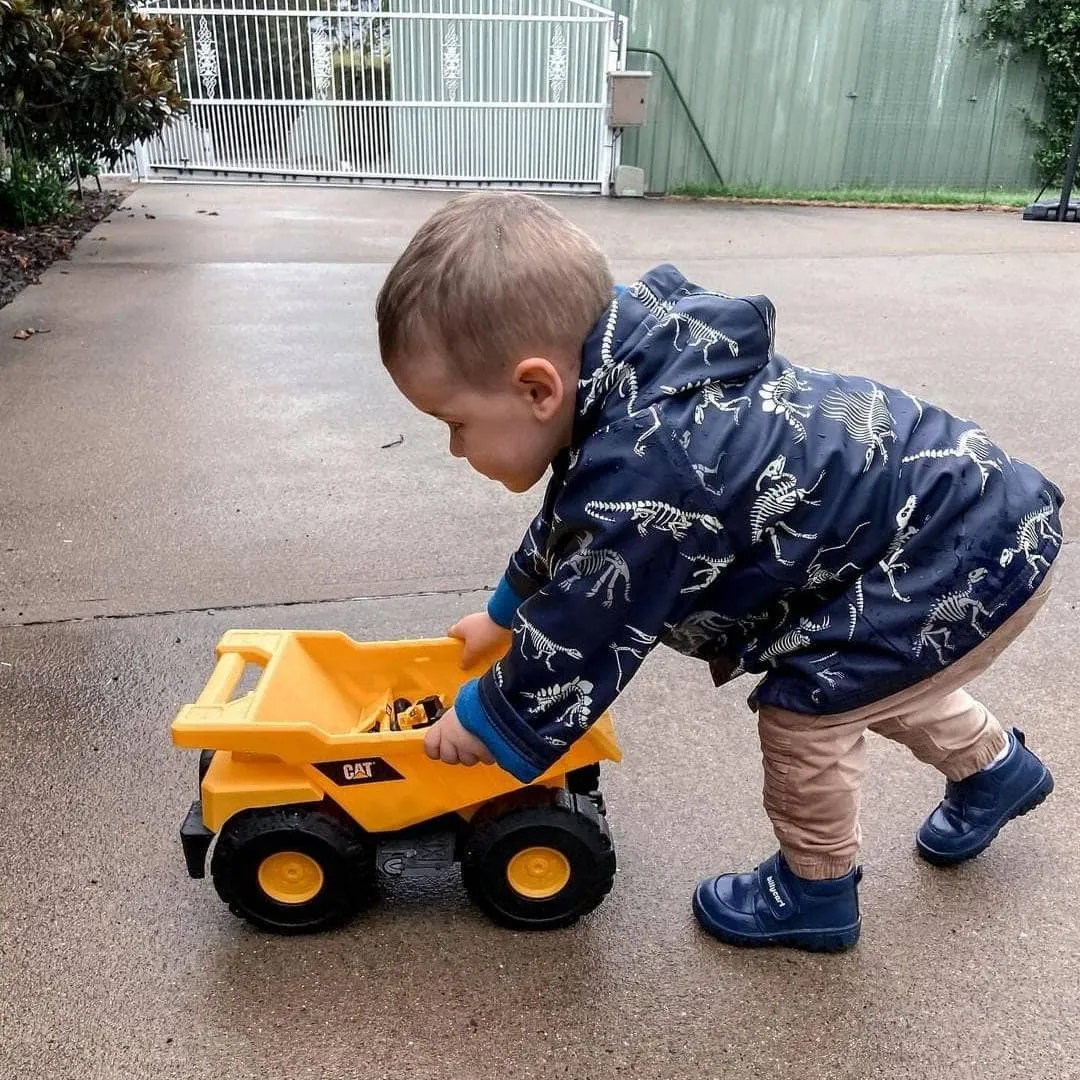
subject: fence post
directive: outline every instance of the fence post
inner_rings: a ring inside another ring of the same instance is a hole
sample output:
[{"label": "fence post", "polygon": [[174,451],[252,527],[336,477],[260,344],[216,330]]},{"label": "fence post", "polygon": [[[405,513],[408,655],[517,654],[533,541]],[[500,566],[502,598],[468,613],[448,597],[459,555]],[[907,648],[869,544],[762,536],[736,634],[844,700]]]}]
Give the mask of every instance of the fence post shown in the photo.
[{"label": "fence post", "polygon": [[133,149],[135,164],[135,179],[142,181],[149,179],[149,157],[147,145],[145,141],[141,140],[135,144]]},{"label": "fence post", "polygon": [[606,102],[601,122],[604,135],[601,151],[600,195],[606,197],[611,194],[616,169],[621,159],[621,133],[617,133],[610,125],[609,119],[610,101],[610,83],[609,74],[623,70],[625,65],[628,19],[621,15],[613,15],[609,28],[609,40],[603,85]]}]

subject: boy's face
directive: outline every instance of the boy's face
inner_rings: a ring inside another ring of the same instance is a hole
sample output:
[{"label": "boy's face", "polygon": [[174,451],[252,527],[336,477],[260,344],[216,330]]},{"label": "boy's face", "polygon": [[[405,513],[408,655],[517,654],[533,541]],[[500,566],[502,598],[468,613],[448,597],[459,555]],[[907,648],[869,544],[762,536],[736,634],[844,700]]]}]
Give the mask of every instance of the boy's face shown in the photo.
[{"label": "boy's face", "polygon": [[516,493],[524,492],[541,480],[552,460],[570,441],[574,416],[576,379],[572,373],[546,359],[534,357],[520,361],[515,367],[494,379],[490,386],[478,387],[466,382],[438,359],[414,363],[391,373],[396,386],[416,408],[446,423],[450,431],[450,454],[465,458],[473,469]]}]

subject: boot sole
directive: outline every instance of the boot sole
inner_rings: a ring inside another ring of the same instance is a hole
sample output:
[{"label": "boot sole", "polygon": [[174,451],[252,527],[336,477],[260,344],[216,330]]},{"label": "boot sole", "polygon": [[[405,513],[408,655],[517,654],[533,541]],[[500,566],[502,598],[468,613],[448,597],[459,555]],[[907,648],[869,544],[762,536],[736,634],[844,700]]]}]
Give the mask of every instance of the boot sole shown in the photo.
[{"label": "boot sole", "polygon": [[916,834],[916,845],[919,855],[927,862],[936,866],[952,866],[971,860],[987,849],[997,836],[1000,831],[1009,821],[1024,815],[1037,808],[1054,790],[1054,782],[1052,774],[1047,769],[1045,775],[1026,797],[1018,803],[1015,809],[1008,814],[980,845],[971,850],[960,853],[945,853],[937,851],[927,845]]},{"label": "boot sole", "polygon": [[704,910],[695,894],[693,898],[693,911],[703,930],[724,943],[741,947],[788,947],[810,952],[840,952],[852,948],[859,939],[861,922],[845,927],[821,930],[792,931],[781,934],[762,936],[743,935],[718,926]]}]

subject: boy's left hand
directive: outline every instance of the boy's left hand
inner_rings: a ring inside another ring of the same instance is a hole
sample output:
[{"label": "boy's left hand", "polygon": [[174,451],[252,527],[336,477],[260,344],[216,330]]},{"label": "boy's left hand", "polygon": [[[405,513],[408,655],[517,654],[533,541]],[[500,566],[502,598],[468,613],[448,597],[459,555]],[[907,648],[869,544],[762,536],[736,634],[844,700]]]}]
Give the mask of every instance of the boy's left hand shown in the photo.
[{"label": "boy's left hand", "polygon": [[495,759],[483,742],[465,729],[457,718],[454,710],[450,709],[433,725],[428,729],[424,739],[424,745],[427,756],[433,760],[440,760],[448,764],[458,764],[472,766],[478,763],[493,764]]}]

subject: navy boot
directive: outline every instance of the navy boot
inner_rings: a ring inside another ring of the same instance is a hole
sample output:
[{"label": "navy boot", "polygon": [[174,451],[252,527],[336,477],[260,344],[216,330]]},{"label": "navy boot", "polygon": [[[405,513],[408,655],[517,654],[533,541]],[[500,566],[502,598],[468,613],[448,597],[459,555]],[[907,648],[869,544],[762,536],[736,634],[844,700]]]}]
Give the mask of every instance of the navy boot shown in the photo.
[{"label": "navy boot", "polygon": [[946,783],[945,798],[923,823],[916,835],[917,849],[922,858],[935,865],[952,865],[975,857],[988,847],[1004,824],[1038,806],[1054,789],[1053,777],[1036,755],[1026,748],[1024,734],[1013,727],[1010,749],[1005,758],[991,769],[984,769],[965,779]]},{"label": "navy boot", "polygon": [[693,910],[701,926],[712,935],[729,944],[747,946],[777,945],[793,947],[809,951],[838,951],[852,947],[858,940],[861,920],[856,887],[861,879],[861,867],[839,878],[820,880],[803,879],[793,873],[779,851],[750,873],[723,875],[700,882],[694,895]]}]

